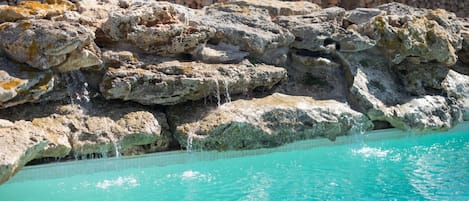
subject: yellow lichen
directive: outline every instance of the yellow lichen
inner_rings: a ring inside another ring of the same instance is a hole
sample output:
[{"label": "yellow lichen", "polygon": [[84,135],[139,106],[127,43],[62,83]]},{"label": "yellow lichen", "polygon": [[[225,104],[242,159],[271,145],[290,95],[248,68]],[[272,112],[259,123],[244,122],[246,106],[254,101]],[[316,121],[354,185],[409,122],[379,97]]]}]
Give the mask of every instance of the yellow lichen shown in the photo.
[{"label": "yellow lichen", "polygon": [[47,3],[42,3],[38,1],[22,1],[19,5],[15,6],[0,6],[0,22],[12,22],[28,18],[33,15],[37,18],[41,18],[53,16],[61,14],[68,10],[76,10],[76,6],[72,3],[65,1],[58,0],[54,1],[47,1]]},{"label": "yellow lichen", "polygon": [[39,53],[39,48],[37,43],[34,39],[28,49],[28,60],[31,61],[32,61],[32,60],[36,55],[37,57],[38,51]]},{"label": "yellow lichen", "polygon": [[18,26],[19,24],[20,28],[21,26],[23,30],[25,30],[32,26],[32,22],[28,20],[23,21],[19,22]]},{"label": "yellow lichen", "polygon": [[10,27],[10,23],[2,23],[4,24],[0,24],[0,31],[2,31]]},{"label": "yellow lichen", "polygon": [[23,80],[16,78],[15,78],[5,81],[0,82],[0,87],[6,90],[9,90],[17,87],[23,83]]}]

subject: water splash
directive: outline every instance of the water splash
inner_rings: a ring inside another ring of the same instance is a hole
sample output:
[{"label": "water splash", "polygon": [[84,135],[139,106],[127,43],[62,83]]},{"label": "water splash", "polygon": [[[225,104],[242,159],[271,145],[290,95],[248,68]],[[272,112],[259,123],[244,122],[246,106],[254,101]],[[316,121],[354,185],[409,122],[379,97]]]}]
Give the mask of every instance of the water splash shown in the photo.
[{"label": "water splash", "polygon": [[225,92],[225,96],[226,102],[229,102],[227,103],[231,102],[231,98],[229,92],[229,84],[227,80],[225,79],[223,80],[224,84]]}]

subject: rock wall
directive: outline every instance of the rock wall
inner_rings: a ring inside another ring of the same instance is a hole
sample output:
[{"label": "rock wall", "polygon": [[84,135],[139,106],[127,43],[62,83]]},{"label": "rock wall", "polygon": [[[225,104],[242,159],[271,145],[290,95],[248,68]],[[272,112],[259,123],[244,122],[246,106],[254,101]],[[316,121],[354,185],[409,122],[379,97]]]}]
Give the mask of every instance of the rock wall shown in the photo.
[{"label": "rock wall", "polygon": [[[350,10],[361,7],[373,8],[386,3],[397,2],[420,8],[427,8],[434,9],[439,8],[454,12],[457,16],[465,17],[469,16],[469,13],[467,9],[469,6],[469,1],[465,0],[305,0],[310,2],[315,3],[323,7],[330,7],[335,6],[342,7],[348,10]],[[188,6],[192,8],[201,8],[208,5],[219,2],[226,2],[229,0],[172,0],[172,2],[179,4]]]},{"label": "rock wall", "polygon": [[88,0],[76,1],[57,0],[53,1],[22,1],[17,6],[0,5],[0,120],[0,183],[4,182],[31,160],[48,161],[137,154],[178,149],[210,150],[247,149],[278,146],[292,141],[314,138],[327,138],[334,141],[337,136],[359,133],[378,127],[393,127],[414,132],[441,131],[450,129],[463,120],[469,120],[469,20],[442,9],[423,9],[395,3],[381,5],[376,8],[360,8],[349,10],[338,7],[321,8],[318,4],[306,2],[239,0],[215,4],[199,9],[193,9],[173,3],[158,1],[108,0]]}]

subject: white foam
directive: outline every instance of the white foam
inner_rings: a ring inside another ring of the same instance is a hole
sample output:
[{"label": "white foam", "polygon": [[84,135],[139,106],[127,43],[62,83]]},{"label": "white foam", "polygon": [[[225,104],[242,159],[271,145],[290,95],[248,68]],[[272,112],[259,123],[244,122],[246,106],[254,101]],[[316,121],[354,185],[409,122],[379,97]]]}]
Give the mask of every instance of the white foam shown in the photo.
[{"label": "white foam", "polygon": [[352,149],[352,153],[357,155],[361,155],[367,158],[371,157],[375,157],[382,158],[386,157],[390,151],[388,150],[383,150],[379,148],[375,148],[366,146],[361,147],[363,148],[356,149]]},{"label": "white foam", "polygon": [[139,185],[139,184],[136,178],[132,177],[120,177],[120,175],[117,179],[111,180],[104,180],[100,182],[99,181],[96,185],[97,188],[106,189],[107,189],[110,187],[122,187],[120,186],[129,187],[135,187]]}]

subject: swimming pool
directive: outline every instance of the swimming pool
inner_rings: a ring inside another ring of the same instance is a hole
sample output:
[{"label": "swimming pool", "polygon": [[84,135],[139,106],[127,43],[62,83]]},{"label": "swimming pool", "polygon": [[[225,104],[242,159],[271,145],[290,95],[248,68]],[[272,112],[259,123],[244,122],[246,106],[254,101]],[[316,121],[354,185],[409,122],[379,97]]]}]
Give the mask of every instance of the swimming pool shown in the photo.
[{"label": "swimming pool", "polygon": [[326,140],[314,140],[299,142],[274,149],[231,152],[170,152],[131,158],[90,160],[26,167],[7,183],[0,186],[0,200],[5,201],[47,200],[51,201],[82,200],[124,200],[128,201],[161,200],[469,200],[469,124],[466,122],[450,132],[423,135],[407,134],[393,129],[366,134],[339,138],[333,143]]}]

